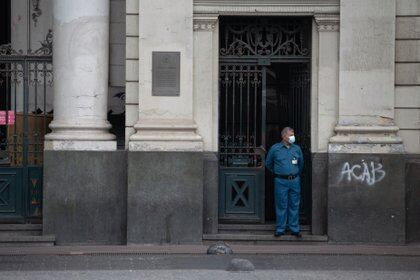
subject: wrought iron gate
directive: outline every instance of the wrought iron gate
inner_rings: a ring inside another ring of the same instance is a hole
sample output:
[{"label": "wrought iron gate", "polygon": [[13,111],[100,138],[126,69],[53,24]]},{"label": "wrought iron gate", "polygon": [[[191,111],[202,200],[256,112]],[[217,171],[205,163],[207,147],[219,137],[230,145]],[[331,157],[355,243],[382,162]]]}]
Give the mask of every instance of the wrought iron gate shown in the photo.
[{"label": "wrought iron gate", "polygon": [[263,207],[264,188],[258,187],[264,184],[264,153],[261,147],[265,146],[265,84],[266,68],[257,65],[235,64],[220,64],[220,148],[219,152],[220,164],[220,184],[221,188],[220,193],[222,202],[220,220],[232,220],[263,221],[264,214]]},{"label": "wrought iron gate", "polygon": [[0,152],[0,221],[15,222],[25,222],[31,219],[39,219],[42,214],[42,174],[44,135],[49,132],[48,125],[52,118],[52,110],[51,101],[53,76],[52,69],[52,34],[50,30],[40,49],[33,51],[29,50],[25,54],[21,51],[14,51],[9,44],[0,46]]},{"label": "wrought iron gate", "polygon": [[265,169],[264,165],[266,142],[266,116],[267,76],[275,77],[275,73],[270,69],[271,63],[288,62],[308,62],[310,55],[310,25],[307,18],[256,18],[231,17],[220,20],[219,82],[219,218],[221,222],[265,222],[265,206]]}]

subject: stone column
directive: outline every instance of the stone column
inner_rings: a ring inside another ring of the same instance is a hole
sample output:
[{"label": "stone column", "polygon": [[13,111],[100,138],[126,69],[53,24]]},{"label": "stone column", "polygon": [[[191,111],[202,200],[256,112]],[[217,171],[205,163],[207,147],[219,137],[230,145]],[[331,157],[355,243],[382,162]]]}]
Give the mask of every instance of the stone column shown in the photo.
[{"label": "stone column", "polygon": [[107,132],[111,127],[107,120],[108,73],[109,49],[109,13],[110,5],[109,0],[75,0],[69,1],[53,0],[53,27],[54,37],[53,56],[54,78],[54,119],[50,125],[52,133],[46,135],[45,150],[116,150],[115,136]]},{"label": "stone column", "polygon": [[318,67],[317,76],[317,117],[317,140],[312,159],[312,224],[311,228],[313,234],[321,235],[326,234],[327,228],[327,203],[328,167],[327,163],[328,159],[328,146],[329,138],[333,137],[338,115],[338,85],[339,63],[339,14],[315,14],[314,18],[318,35],[318,40],[313,40],[317,47],[313,49],[318,51],[316,59]]},{"label": "stone column", "polygon": [[[172,1],[166,0],[144,0],[139,2],[139,101],[139,119],[135,127],[136,133],[130,137],[129,146],[129,151],[203,151],[202,137],[197,134],[197,127],[193,118],[193,0]],[[155,51],[180,52],[180,96],[152,96],[152,53]]]},{"label": "stone column", "polygon": [[394,69],[395,55],[395,0],[357,0],[353,1],[341,1],[340,38],[339,107],[338,125],[334,128],[337,135],[331,138],[329,148],[331,152],[399,152],[403,151],[402,140],[396,136],[398,129],[394,122],[394,97],[395,85],[394,81],[395,73]]}]

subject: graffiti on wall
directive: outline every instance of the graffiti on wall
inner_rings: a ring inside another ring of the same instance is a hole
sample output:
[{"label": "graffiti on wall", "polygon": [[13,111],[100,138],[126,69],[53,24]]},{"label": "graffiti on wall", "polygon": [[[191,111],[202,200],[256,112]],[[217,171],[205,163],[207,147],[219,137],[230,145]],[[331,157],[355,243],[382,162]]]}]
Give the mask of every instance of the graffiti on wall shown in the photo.
[{"label": "graffiti on wall", "polygon": [[342,167],[341,172],[340,182],[344,180],[348,182],[352,182],[353,181],[367,184],[368,186],[372,186],[381,181],[385,178],[386,174],[385,170],[383,170],[383,166],[381,163],[377,163],[373,161],[367,162],[362,159],[361,164],[355,164],[351,165],[349,162],[345,162]]}]

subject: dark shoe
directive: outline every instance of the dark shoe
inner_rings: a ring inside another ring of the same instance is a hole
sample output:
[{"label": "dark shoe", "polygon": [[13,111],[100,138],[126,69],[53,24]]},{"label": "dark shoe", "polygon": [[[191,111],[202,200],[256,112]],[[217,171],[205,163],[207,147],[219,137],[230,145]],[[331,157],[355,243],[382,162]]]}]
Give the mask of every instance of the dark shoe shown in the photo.
[{"label": "dark shoe", "polygon": [[292,235],[298,238],[301,238],[302,236],[300,232],[291,232]]},{"label": "dark shoe", "polygon": [[274,235],[275,237],[279,237],[285,234],[284,232],[275,232]]}]

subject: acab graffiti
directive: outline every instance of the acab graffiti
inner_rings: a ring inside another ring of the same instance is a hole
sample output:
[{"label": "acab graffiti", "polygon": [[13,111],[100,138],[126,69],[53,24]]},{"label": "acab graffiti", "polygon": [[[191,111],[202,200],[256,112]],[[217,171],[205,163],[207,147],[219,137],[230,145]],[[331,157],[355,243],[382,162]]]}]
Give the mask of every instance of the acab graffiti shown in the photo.
[{"label": "acab graffiti", "polygon": [[361,183],[365,183],[370,186],[374,185],[378,182],[382,181],[386,175],[386,173],[383,169],[383,165],[380,163],[375,163],[373,160],[368,163],[362,160],[361,164],[357,164],[351,165],[347,162],[344,163],[342,168],[341,173],[340,181],[346,180],[351,183],[352,179]]}]

